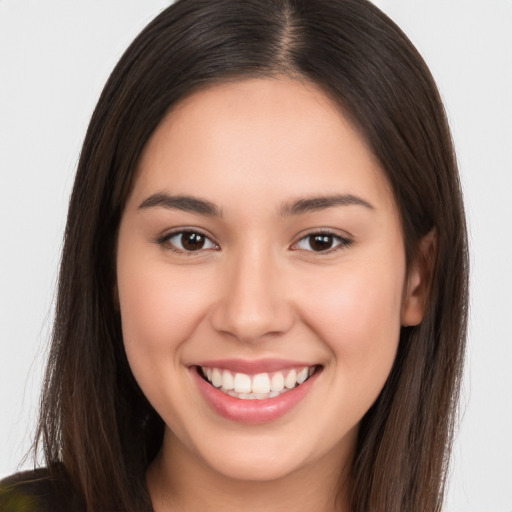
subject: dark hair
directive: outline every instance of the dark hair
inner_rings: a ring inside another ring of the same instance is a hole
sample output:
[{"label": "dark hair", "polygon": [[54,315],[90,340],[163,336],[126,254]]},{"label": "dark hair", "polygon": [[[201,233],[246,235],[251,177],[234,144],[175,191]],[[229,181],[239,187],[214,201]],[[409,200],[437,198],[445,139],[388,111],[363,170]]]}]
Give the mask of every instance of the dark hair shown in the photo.
[{"label": "dark hair", "polygon": [[418,255],[419,241],[432,229],[438,234],[427,310],[421,325],[402,328],[395,364],[381,394],[361,422],[351,475],[352,511],[431,512],[441,509],[463,362],[467,317],[467,239],[460,185],[450,135],[441,100],[427,66],[408,39],[394,23],[367,0],[179,0],[150,23],[126,51],[107,82],[87,130],[70,203],[60,275],[53,339],[42,399],[36,449],[43,447],[47,465],[55,472],[63,466],[91,511],[121,510],[140,511],[149,505],[143,474],[160,447],[164,424],[146,400],[132,375],[124,352],[119,313],[114,299],[116,238],[119,224],[143,148],[162,119],[175,103],[208,84],[246,78],[284,75],[315,83],[340,105],[378,159],[392,187],[402,222],[408,266]]}]

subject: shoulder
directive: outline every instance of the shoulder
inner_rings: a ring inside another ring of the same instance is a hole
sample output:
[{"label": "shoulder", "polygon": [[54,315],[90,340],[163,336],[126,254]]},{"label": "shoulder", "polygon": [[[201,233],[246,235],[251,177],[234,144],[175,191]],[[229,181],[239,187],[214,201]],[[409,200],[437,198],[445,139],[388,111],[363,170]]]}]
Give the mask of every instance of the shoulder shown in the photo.
[{"label": "shoulder", "polygon": [[0,512],[52,512],[57,510],[62,512],[83,510],[78,497],[74,492],[71,485],[63,478],[53,478],[47,469],[41,468],[30,471],[26,471],[14,474],[0,481]]}]

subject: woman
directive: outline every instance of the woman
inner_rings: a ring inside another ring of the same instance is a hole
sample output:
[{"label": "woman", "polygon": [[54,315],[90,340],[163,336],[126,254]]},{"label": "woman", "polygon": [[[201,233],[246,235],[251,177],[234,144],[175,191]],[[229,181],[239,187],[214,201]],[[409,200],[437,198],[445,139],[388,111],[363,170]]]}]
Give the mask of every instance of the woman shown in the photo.
[{"label": "woman", "polygon": [[437,90],[423,61],[399,29],[371,4],[357,0],[221,1],[180,0],[157,17],[131,45],[110,77],[91,121],[82,152],[68,215],[53,340],[36,445],[44,449],[48,469],[12,477],[3,483],[4,508],[21,511],[24,501],[61,510],[192,510],[213,508],[267,510],[284,506],[298,510],[383,511],[440,510],[464,350],[467,292],[466,236],[460,188],[447,124]]}]

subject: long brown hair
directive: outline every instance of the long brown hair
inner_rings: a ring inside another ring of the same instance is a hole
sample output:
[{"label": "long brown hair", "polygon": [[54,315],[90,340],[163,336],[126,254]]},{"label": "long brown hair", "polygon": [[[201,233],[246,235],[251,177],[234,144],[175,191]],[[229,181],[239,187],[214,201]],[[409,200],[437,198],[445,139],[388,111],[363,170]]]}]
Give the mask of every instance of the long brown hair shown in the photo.
[{"label": "long brown hair", "polygon": [[392,21],[366,0],[179,0],[151,22],[126,51],[107,82],[87,130],[70,203],[60,275],[53,339],[42,399],[36,447],[43,449],[47,464],[56,478],[63,467],[91,511],[139,511],[151,508],[144,482],[145,470],[161,445],[163,422],[147,402],[132,375],[125,356],[119,315],[113,296],[117,229],[141,153],[148,139],[172,105],[197,89],[216,82],[253,77],[286,75],[316,82],[336,101],[358,129],[388,176],[401,217],[408,265],[417,257],[419,240],[435,227],[437,242],[428,308],[420,326],[402,328],[396,362],[381,394],[361,422],[352,473],[352,512],[432,512],[441,510],[464,355],[467,315],[467,239],[460,186],[450,134],[440,97],[427,66],[408,39]]}]

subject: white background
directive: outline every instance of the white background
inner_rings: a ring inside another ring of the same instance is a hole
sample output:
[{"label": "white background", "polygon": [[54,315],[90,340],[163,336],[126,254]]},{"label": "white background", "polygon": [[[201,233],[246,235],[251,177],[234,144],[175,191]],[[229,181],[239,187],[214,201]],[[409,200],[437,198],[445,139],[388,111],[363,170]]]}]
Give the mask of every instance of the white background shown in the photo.
[{"label": "white background", "polygon": [[[85,129],[105,80],[124,49],[149,20],[170,2],[159,0],[0,0],[0,477],[13,472],[30,445],[47,342],[52,316],[52,303],[68,199]],[[403,28],[426,59],[440,87],[447,108],[457,149],[469,221],[472,267],[472,289],[469,354],[463,394],[463,416],[454,451],[453,467],[446,512],[512,512],[512,503],[512,309],[512,0],[376,0],[377,4]]]}]

